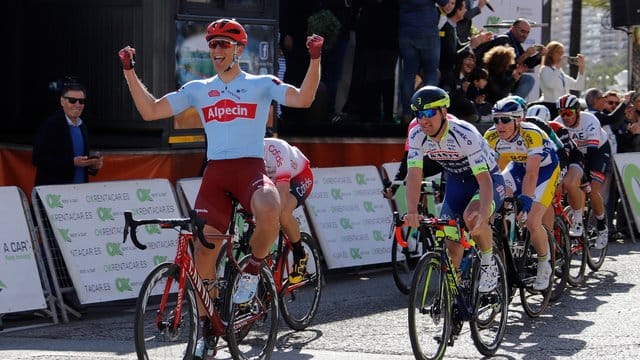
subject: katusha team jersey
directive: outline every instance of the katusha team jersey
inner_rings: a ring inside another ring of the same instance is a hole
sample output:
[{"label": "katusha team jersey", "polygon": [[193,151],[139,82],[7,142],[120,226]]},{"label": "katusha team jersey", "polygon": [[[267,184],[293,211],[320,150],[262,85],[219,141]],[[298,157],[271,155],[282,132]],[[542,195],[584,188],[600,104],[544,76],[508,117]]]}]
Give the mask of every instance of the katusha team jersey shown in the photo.
[{"label": "katusha team jersey", "polygon": [[495,158],[486,141],[474,126],[447,113],[446,129],[439,142],[425,135],[420,126],[413,127],[409,134],[409,148],[407,160],[408,167],[417,167],[422,168],[423,154],[427,155],[430,159],[439,162],[448,174],[458,177],[468,177],[476,175],[484,171],[488,171],[493,174],[499,172]]},{"label": "katusha team jersey", "polygon": [[177,91],[166,95],[175,116],[190,107],[196,108],[202,122],[207,139],[207,160],[233,159],[246,157],[263,158],[264,150],[263,139],[272,99],[284,105],[286,92],[289,87],[274,76],[268,75],[252,75],[242,72],[228,83],[224,83],[218,76],[206,79],[190,81]]}]

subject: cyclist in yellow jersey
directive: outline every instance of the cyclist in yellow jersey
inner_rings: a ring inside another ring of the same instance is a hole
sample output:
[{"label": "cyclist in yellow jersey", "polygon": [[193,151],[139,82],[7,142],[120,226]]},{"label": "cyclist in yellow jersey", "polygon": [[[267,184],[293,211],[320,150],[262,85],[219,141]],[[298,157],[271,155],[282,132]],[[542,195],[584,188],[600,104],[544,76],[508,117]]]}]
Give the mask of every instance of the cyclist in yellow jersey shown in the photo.
[{"label": "cyclist in yellow jersey", "polygon": [[547,289],[552,271],[547,240],[547,234],[542,224],[543,215],[551,204],[560,174],[559,163],[555,147],[545,132],[535,125],[531,123],[524,122],[526,102],[522,98],[515,96],[510,96],[497,101],[492,110],[494,125],[485,132],[484,137],[496,152],[500,163],[508,163],[502,172],[507,190],[508,195],[516,196],[521,204],[518,220],[525,223],[529,231],[532,243],[538,254],[538,260],[537,275],[532,288],[539,290]]}]

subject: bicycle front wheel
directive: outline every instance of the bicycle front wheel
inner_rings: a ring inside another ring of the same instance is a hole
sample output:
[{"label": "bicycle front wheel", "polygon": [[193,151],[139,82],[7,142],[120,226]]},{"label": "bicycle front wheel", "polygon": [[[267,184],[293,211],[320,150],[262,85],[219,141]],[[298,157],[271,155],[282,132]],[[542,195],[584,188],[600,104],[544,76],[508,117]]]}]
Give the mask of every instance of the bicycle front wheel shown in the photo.
[{"label": "bicycle front wheel", "polygon": [[[471,336],[476,347],[480,353],[486,356],[493,356],[498,349],[504,337],[508,318],[509,294],[509,287],[506,270],[500,257],[494,252],[493,257],[498,268],[497,281],[497,285],[492,291],[484,293],[476,292],[474,296],[474,310],[475,314],[470,323]],[[474,282],[472,288],[477,290],[476,282],[479,280],[480,262],[477,258],[474,265],[475,274],[473,278]]]},{"label": "bicycle front wheel", "polygon": [[293,255],[288,247],[284,253],[282,277],[283,288],[279,297],[279,303],[282,316],[289,327],[294,330],[303,330],[310,324],[316,314],[321,296],[323,279],[320,258],[310,235],[305,233],[301,233],[301,239],[303,247],[308,258],[306,272],[301,282],[294,284],[290,284],[288,280],[288,275],[293,265]]},{"label": "bicycle front wheel", "polygon": [[602,266],[604,262],[608,249],[608,243],[603,249],[597,249],[594,247],[595,241],[598,235],[597,231],[594,229],[587,231],[588,250],[586,255],[587,264],[592,271],[598,271]]},{"label": "bicycle front wheel", "polygon": [[[261,269],[257,292],[253,300],[247,304],[235,304],[231,301],[241,274],[236,271],[230,284],[233,284],[233,291],[227,291],[225,303],[229,304],[229,322],[227,326],[226,337],[229,347],[229,351],[235,360],[268,359],[273,351],[277,337],[278,321],[279,319],[277,293],[274,280],[270,270],[264,262]],[[250,255],[248,255],[242,260],[246,261]]]},{"label": "bicycle front wheel", "polygon": [[178,290],[180,269],[177,265],[170,263],[163,263],[154,268],[145,280],[141,288],[137,301],[134,325],[135,348],[139,359],[192,359],[197,339],[198,314],[195,295],[191,282],[186,280],[180,314],[178,314]]},{"label": "bicycle front wheel", "polygon": [[555,263],[553,277],[553,285],[550,300],[554,302],[558,300],[565,290],[569,275],[571,256],[571,245],[567,227],[565,221],[559,216],[555,216],[554,223],[553,236],[555,244]]},{"label": "bicycle front wheel", "polygon": [[405,240],[406,247],[399,243],[394,231],[394,238],[392,243],[391,256],[392,274],[397,288],[404,294],[409,294],[413,275],[415,269],[421,256],[425,250],[418,238],[420,235],[413,237],[412,233],[419,230],[409,227],[406,233]]},{"label": "bicycle front wheel", "polygon": [[[546,289],[540,291],[533,289],[533,283],[536,277],[538,262],[538,255],[531,242],[529,232],[525,229],[525,239],[524,254],[519,260],[518,268],[522,285],[520,288],[520,296],[522,305],[528,316],[533,318],[538,317],[545,311],[548,306],[552,291],[552,285],[553,275],[549,278],[549,283]],[[548,233],[547,241],[550,259],[549,260],[551,264],[555,264],[555,256],[553,241]]]},{"label": "bicycle front wheel", "polygon": [[436,253],[426,253],[420,260],[414,274],[409,297],[408,322],[410,339],[414,356],[419,360],[440,359],[444,356],[451,332],[451,311],[452,303],[445,274],[442,270],[440,256]]}]

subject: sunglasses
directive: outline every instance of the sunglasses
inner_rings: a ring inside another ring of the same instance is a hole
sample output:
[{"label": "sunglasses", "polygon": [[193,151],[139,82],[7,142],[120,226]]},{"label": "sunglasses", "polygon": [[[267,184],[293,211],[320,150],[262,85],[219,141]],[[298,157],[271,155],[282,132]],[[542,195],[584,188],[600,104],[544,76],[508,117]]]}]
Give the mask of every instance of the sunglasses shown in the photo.
[{"label": "sunglasses", "polygon": [[514,118],[506,116],[507,117],[493,117],[493,120],[494,124],[498,124],[499,122],[503,124],[507,124],[514,120]]},{"label": "sunglasses", "polygon": [[76,104],[76,102],[79,102],[79,104],[84,105],[85,103],[85,99],[83,98],[77,98],[64,96],[65,99],[71,104]]},{"label": "sunglasses", "polygon": [[576,114],[577,113],[575,109],[563,109],[558,113],[562,116],[571,116]]},{"label": "sunglasses", "polygon": [[228,41],[230,40],[220,39],[211,39],[208,44],[209,48],[214,49],[218,47],[220,47],[223,49],[228,49],[237,44],[236,42]]},{"label": "sunglasses", "polygon": [[619,102],[613,101],[608,101],[606,102],[610,105],[617,106],[619,105]]},{"label": "sunglasses", "polygon": [[419,119],[423,117],[430,118],[435,116],[438,110],[436,109],[427,109],[425,110],[421,110],[415,111],[415,116],[418,120]]},{"label": "sunglasses", "polygon": [[636,115],[640,116],[640,109],[636,109],[633,111],[637,114]]}]

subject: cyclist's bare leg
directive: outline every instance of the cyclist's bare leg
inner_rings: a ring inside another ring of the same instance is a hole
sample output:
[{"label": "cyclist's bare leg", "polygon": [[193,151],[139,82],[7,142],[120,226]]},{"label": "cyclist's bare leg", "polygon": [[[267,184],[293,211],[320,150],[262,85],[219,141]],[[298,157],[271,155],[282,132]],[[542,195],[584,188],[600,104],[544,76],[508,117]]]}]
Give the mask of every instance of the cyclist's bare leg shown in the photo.
[{"label": "cyclist's bare leg", "polygon": [[298,201],[290,192],[288,183],[283,187],[287,187],[284,189],[278,184],[278,188],[280,195],[280,199],[281,209],[279,221],[284,232],[291,243],[296,243],[300,241],[300,226],[293,214],[293,212],[298,205]]},{"label": "cyclist's bare leg", "polygon": [[[199,241],[195,241],[194,249],[195,265],[200,276],[203,280],[212,281],[216,278],[216,263],[218,255],[222,246],[223,241],[219,238],[212,236],[222,234],[215,227],[205,224],[203,232],[208,242],[215,245],[215,249],[208,249]],[[203,315],[207,313],[199,297],[198,298],[198,304],[199,314]],[[217,289],[213,288],[208,292],[214,299],[217,295]]]},{"label": "cyclist's bare leg", "polygon": [[264,186],[254,192],[251,198],[251,209],[256,221],[256,227],[250,241],[253,256],[260,259],[265,258],[268,254],[272,245],[278,239],[279,225],[280,203],[277,189],[272,186]]},{"label": "cyclist's bare leg", "polygon": [[554,220],[555,214],[553,207],[554,206],[549,206],[544,213],[542,220],[542,223],[549,229],[553,229]]},{"label": "cyclist's bare leg", "polygon": [[562,187],[567,193],[568,202],[573,210],[578,210],[582,208],[583,200],[583,193],[580,187],[580,183],[582,178],[583,172],[582,168],[573,164],[571,164],[568,169],[566,174],[561,183]]},{"label": "cyclist's bare leg", "polygon": [[543,216],[547,210],[547,207],[538,202],[534,201],[530,211],[527,216],[526,225],[531,237],[531,241],[538,255],[543,257],[548,254],[548,248],[547,235],[546,231],[542,225],[542,220]]},{"label": "cyclist's bare leg", "polygon": [[[489,219],[480,219],[478,215],[480,211],[480,200],[472,200],[467,207],[463,215],[466,227],[471,230],[472,237],[479,247],[482,252],[486,253],[492,249],[492,231],[489,223]],[[480,225],[476,224],[481,221]]]},{"label": "cyclist's bare leg", "polygon": [[601,193],[602,183],[592,179],[591,183],[591,191],[590,195],[591,207],[593,210],[596,217],[604,215],[604,202]]}]

